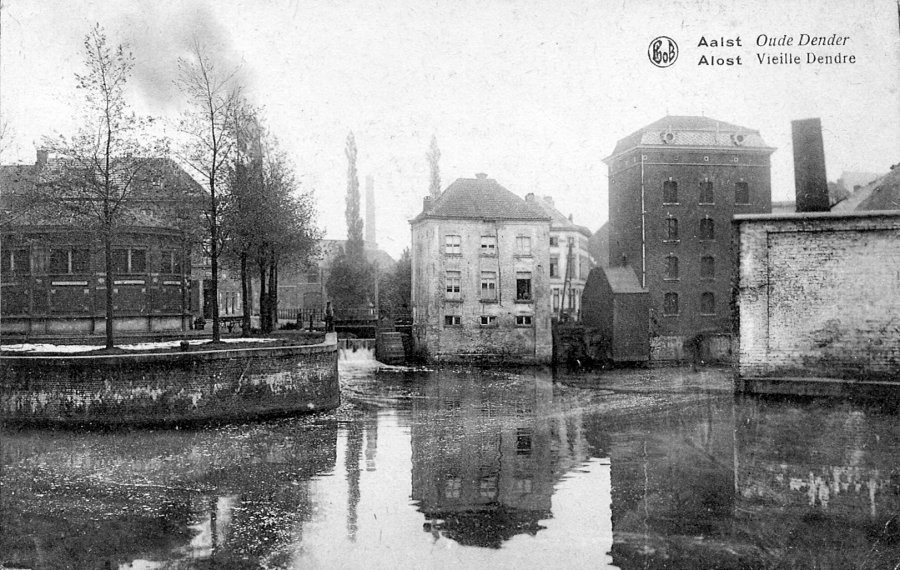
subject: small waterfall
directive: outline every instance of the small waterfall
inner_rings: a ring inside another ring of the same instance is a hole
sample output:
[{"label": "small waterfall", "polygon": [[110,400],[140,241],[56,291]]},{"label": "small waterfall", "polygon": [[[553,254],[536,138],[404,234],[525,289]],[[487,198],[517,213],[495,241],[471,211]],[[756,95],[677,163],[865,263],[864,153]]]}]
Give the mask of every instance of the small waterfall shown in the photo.
[{"label": "small waterfall", "polygon": [[339,339],[339,361],[342,363],[363,363],[368,362],[375,363],[375,347],[376,341],[373,339]]}]

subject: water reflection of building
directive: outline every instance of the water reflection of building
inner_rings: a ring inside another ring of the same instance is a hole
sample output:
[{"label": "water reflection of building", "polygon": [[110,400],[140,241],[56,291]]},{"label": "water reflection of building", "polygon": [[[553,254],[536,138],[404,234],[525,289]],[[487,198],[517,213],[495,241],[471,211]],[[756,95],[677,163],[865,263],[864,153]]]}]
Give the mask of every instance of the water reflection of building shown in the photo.
[{"label": "water reflection of building", "polygon": [[737,518],[748,532],[766,536],[769,550],[777,552],[788,568],[800,564],[812,567],[857,568],[863,559],[870,568],[892,568],[900,558],[900,429],[895,416],[870,409],[813,405],[800,407],[786,403],[744,399],[737,408],[735,470],[737,477]]},{"label": "water reflection of building", "polygon": [[438,373],[430,376],[424,388],[424,397],[414,402],[412,430],[412,497],[426,518],[425,529],[436,535],[443,535],[462,544],[496,548],[514,535],[525,533],[533,535],[543,528],[541,521],[551,517],[551,499],[555,483],[576,464],[588,458],[587,445],[581,429],[581,417],[577,412],[567,417],[553,409],[553,384],[543,380],[526,380],[518,383],[482,381]]},{"label": "water reflection of building", "polygon": [[[247,567],[247,560],[268,557],[275,567],[284,565],[269,556],[299,542],[302,522],[310,517],[313,509],[307,479],[335,467],[337,426],[324,424],[311,430],[289,431],[280,428],[234,432],[214,430],[128,434],[3,434],[2,465],[4,500],[0,502],[0,565],[15,562],[14,567],[43,568],[126,568],[135,560],[170,562],[147,567],[195,567],[198,563],[216,567]],[[39,471],[27,467],[37,464],[43,465]]]}]

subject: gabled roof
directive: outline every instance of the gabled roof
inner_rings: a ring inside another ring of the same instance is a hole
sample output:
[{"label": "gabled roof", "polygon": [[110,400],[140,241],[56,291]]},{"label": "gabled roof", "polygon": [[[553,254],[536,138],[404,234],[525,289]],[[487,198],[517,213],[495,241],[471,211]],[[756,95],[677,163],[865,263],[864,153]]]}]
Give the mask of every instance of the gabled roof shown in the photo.
[{"label": "gabled roof", "polygon": [[613,293],[647,293],[646,289],[642,288],[638,279],[635,271],[631,266],[618,266],[602,267],[601,269],[609,283]]},{"label": "gabled roof", "polygon": [[551,220],[551,231],[555,230],[560,231],[576,231],[581,233],[586,236],[590,237],[591,233],[589,229],[583,226],[576,224],[556,208],[550,196],[541,197],[536,196],[533,202],[527,201],[530,199],[526,197],[526,202],[530,205],[535,206],[549,216]]},{"label": "gabled roof", "polygon": [[744,148],[773,151],[773,147],[768,147],[757,130],[752,129],[706,117],[690,116],[666,116],[650,124],[619,140],[611,155],[605,161],[619,154],[637,147],[677,147]]},{"label": "gabled roof", "polygon": [[428,211],[424,211],[413,219],[412,224],[427,218],[494,220],[520,220],[549,221],[550,216],[541,210],[498,184],[496,180],[482,176],[475,178],[460,178],[447,187]]}]

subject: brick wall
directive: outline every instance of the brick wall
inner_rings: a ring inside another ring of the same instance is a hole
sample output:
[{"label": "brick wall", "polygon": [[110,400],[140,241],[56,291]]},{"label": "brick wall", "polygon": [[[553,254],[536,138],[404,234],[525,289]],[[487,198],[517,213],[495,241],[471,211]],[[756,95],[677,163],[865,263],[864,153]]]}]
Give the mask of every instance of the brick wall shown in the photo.
[{"label": "brick wall", "polygon": [[3,357],[4,365],[0,370],[0,410],[6,422],[52,424],[154,424],[214,420],[241,420],[255,417],[332,409],[340,403],[337,364],[337,342],[318,345],[177,353],[97,356],[35,357]]},{"label": "brick wall", "polygon": [[739,370],[741,378],[775,376],[818,377],[892,380],[900,367],[900,214],[893,212],[838,215],[829,213],[783,216],[740,216],[734,221],[740,255],[738,300],[740,337]]}]

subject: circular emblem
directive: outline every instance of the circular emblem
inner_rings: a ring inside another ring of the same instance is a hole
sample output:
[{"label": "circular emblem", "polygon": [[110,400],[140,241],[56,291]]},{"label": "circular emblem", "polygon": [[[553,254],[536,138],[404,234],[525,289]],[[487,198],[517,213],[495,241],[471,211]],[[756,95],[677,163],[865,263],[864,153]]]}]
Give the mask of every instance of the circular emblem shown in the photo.
[{"label": "circular emblem", "polygon": [[678,54],[678,47],[676,42],[667,36],[659,36],[651,41],[648,48],[648,57],[653,65],[662,68],[669,67],[677,60]]}]

